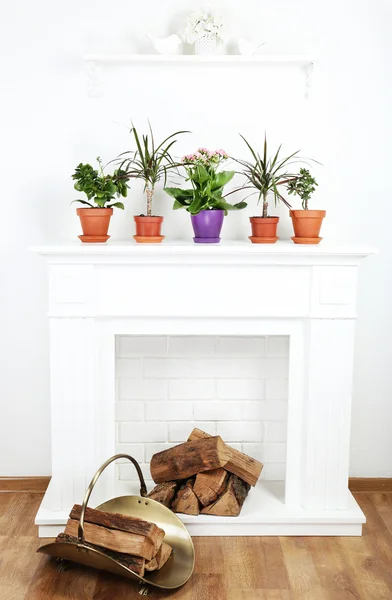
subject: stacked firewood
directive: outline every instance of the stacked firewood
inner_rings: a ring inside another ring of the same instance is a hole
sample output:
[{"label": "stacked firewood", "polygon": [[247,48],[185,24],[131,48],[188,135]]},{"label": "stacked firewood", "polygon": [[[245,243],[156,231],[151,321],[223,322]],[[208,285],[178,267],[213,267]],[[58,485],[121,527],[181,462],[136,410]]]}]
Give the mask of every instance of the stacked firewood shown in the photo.
[{"label": "stacked firewood", "polygon": [[[130,569],[139,576],[143,576],[146,571],[153,571],[161,569],[168,560],[172,553],[172,549],[170,545],[163,541],[166,532],[155,524],[142,519],[129,516],[86,508],[84,520],[84,530],[85,546],[96,549]],[[78,543],[78,531],[81,509],[81,505],[75,505],[72,509],[64,532],[57,537],[56,542],[67,542]]]},{"label": "stacked firewood", "polygon": [[219,436],[212,436],[198,429],[194,429],[186,442],[153,455],[150,465],[152,478],[158,485],[150,492],[149,497],[171,508],[174,512],[194,515],[205,514],[220,516],[238,516],[251,486],[255,486],[262,470],[263,464],[245,454],[226,445]]}]

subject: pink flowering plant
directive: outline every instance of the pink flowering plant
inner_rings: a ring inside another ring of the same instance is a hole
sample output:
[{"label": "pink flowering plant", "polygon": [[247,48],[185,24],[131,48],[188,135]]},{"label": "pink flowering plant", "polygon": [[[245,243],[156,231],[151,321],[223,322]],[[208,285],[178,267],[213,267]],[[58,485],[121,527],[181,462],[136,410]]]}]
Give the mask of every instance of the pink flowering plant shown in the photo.
[{"label": "pink flowering plant", "polygon": [[223,192],[224,186],[231,181],[236,171],[218,171],[220,165],[228,159],[228,155],[223,149],[211,151],[201,146],[195,153],[187,155],[182,158],[181,162],[186,172],[186,176],[185,180],[191,182],[191,188],[186,189],[175,187],[164,187],[165,191],[174,198],[173,209],[178,209],[185,208],[190,214],[195,215],[204,210],[224,210],[226,215],[229,210],[236,210],[244,208],[248,205],[243,201],[233,205],[226,202]]}]

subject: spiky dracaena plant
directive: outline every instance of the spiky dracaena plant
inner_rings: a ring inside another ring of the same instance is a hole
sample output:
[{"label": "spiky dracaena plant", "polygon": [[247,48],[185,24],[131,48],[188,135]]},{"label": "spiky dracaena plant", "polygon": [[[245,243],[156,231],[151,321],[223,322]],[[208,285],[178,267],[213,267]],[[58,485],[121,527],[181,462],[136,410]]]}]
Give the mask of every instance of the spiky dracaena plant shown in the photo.
[{"label": "spiky dracaena plant", "polygon": [[262,218],[268,218],[268,195],[273,194],[275,204],[281,200],[289,209],[291,206],[279,191],[278,186],[286,185],[290,180],[297,177],[286,169],[291,163],[293,158],[297,156],[299,151],[293,153],[284,159],[280,158],[281,144],[273,157],[268,157],[267,140],[265,135],[264,141],[263,156],[256,152],[242,134],[241,136],[251,153],[253,158],[253,162],[236,159],[236,162],[243,166],[242,174],[246,177],[247,185],[243,185],[243,189],[255,189],[258,194],[258,203],[262,200]]},{"label": "spiky dracaena plant", "polygon": [[176,142],[175,136],[185,133],[190,133],[187,131],[178,131],[165,138],[160,144],[156,146],[151,126],[149,122],[149,134],[143,134],[141,138],[133,124],[130,133],[133,135],[136,146],[136,151],[128,151],[120,155],[121,159],[120,168],[125,170],[128,178],[140,179],[144,181],[144,190],[146,194],[146,200],[147,216],[152,216],[152,203],[156,184],[162,179],[166,185],[168,171],[178,166],[170,154],[171,149]]}]

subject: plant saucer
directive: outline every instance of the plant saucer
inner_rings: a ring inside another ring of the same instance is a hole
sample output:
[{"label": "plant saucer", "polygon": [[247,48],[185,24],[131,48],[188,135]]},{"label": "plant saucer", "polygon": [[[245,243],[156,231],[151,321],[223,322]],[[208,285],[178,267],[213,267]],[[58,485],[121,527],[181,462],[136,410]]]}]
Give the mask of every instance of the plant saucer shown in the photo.
[{"label": "plant saucer", "polygon": [[205,238],[201,237],[194,237],[193,239],[195,243],[201,243],[199,244],[206,243],[219,243],[220,241],[220,237]]},{"label": "plant saucer", "polygon": [[81,235],[79,236],[78,236],[81,241],[85,243],[103,243],[107,241],[110,237],[109,235]]},{"label": "plant saucer", "polygon": [[314,238],[308,237],[297,237],[293,236],[291,238],[295,244],[311,244],[315,245],[320,243],[320,241],[324,238],[320,237],[316,237]]},{"label": "plant saucer", "polygon": [[134,235],[133,237],[137,243],[161,243],[163,240],[165,236],[144,236]]},{"label": "plant saucer", "polygon": [[249,240],[250,239],[252,243],[261,244],[271,244],[276,243],[279,238],[277,236],[265,237],[249,236]]}]

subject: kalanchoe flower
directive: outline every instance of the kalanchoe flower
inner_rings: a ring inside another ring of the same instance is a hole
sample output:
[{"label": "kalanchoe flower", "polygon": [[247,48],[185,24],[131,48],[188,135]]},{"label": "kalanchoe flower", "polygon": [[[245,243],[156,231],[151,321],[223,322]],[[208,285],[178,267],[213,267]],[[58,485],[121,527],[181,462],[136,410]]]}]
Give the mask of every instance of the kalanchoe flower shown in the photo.
[{"label": "kalanchoe flower", "polygon": [[198,163],[203,165],[207,167],[212,165],[217,166],[221,162],[228,159],[228,155],[226,151],[222,149],[216,150],[211,151],[204,147],[200,147],[195,153],[186,155],[182,159],[182,163],[186,165],[187,164],[194,164]]}]

